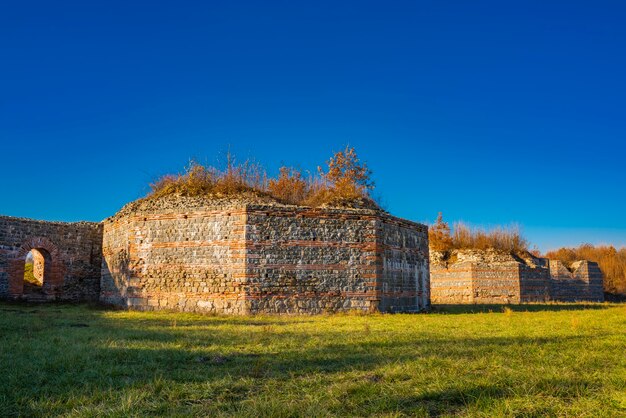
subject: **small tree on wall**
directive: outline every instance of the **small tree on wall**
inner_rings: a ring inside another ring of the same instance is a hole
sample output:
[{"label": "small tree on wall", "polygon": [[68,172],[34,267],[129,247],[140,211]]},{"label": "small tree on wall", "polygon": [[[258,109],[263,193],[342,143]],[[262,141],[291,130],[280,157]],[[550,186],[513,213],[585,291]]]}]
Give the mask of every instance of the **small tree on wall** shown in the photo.
[{"label": "small tree on wall", "polygon": [[448,223],[443,220],[442,212],[439,212],[437,219],[435,223],[429,227],[429,245],[432,250],[437,251],[443,252],[451,249],[453,245],[453,241],[451,235],[451,231]]},{"label": "small tree on wall", "polygon": [[321,177],[330,184],[338,196],[342,198],[350,199],[354,198],[367,197],[369,191],[374,188],[374,184],[371,178],[371,171],[364,162],[360,161],[353,147],[346,146],[345,150],[335,153],[328,162],[328,169],[325,173],[319,166],[318,170]]}]

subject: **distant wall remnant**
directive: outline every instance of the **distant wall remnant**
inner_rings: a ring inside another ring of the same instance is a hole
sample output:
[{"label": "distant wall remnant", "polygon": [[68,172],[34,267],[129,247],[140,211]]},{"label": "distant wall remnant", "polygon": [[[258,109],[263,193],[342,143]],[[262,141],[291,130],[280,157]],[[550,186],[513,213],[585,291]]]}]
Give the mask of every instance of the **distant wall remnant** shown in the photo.
[{"label": "distant wall remnant", "polygon": [[603,275],[597,263],[584,260],[573,263],[569,270],[561,261],[555,260],[549,260],[549,266],[551,278],[550,289],[551,299],[563,301],[575,301],[579,300],[600,301],[604,301],[603,280]]},{"label": "distant wall remnant", "polygon": [[602,274],[596,263],[585,261],[574,263],[570,272],[561,262],[528,256],[521,258],[502,251],[455,250],[446,259],[442,253],[431,252],[431,301],[436,304],[456,304],[475,303],[490,304],[559,301],[603,301],[603,281]]},{"label": "distant wall remnant", "polygon": [[[97,301],[99,296],[100,267],[102,258],[102,227],[101,223],[80,222],[74,223],[50,222],[4,216],[0,216],[0,298],[11,299],[79,301]],[[42,279],[42,287],[35,293],[25,292],[24,275],[26,256],[32,249],[34,274],[37,279]]]},{"label": "distant wall remnant", "polygon": [[210,201],[192,198],[176,201],[168,200],[125,208],[117,215],[104,222],[101,298],[103,302],[145,310],[164,309],[235,314],[264,313],[292,313],[309,314],[355,310],[364,311],[412,312],[429,308],[428,240],[426,227],[370,209],[327,209],[233,201]]}]

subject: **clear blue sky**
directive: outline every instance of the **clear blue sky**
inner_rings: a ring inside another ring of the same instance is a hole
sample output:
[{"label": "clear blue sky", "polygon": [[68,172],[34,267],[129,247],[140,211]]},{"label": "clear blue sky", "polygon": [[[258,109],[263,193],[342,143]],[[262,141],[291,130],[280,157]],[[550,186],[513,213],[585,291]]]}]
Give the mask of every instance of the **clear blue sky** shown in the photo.
[{"label": "clear blue sky", "polygon": [[191,157],[210,163],[228,147],[241,158],[253,157],[273,172],[283,163],[311,170],[349,142],[373,168],[378,194],[390,212],[416,221],[432,221],[441,210],[447,219],[487,225],[517,222],[523,226],[528,237],[544,249],[583,242],[626,244],[626,1],[379,1],[275,1],[121,2],[109,1],[5,2],[0,6],[0,214],[55,220],[101,220],[147,192],[147,184],[160,174],[179,171]]}]

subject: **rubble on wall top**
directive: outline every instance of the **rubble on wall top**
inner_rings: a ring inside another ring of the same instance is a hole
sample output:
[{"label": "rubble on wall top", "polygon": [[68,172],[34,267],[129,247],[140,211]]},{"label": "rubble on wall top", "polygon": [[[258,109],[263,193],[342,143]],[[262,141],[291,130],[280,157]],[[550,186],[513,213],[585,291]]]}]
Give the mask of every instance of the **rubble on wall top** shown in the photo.
[{"label": "rubble on wall top", "polygon": [[[289,209],[302,208],[309,208],[304,206],[291,205],[281,203],[269,197],[251,193],[234,196],[185,196],[178,194],[173,194],[157,198],[142,198],[127,204],[113,216],[104,220],[110,221],[120,217],[141,213],[162,213],[175,212],[183,210],[206,208],[208,207],[219,209],[240,208],[244,206],[253,207],[268,207]],[[370,207],[358,207],[358,201],[356,207],[330,206],[323,206],[315,209],[374,214],[377,213],[386,213],[381,209],[374,209]]]},{"label": "rubble on wall top", "polygon": [[444,266],[448,264],[453,264],[465,262],[471,262],[485,264],[495,264],[514,263],[525,264],[531,267],[545,264],[540,258],[534,257],[531,253],[518,254],[514,254],[509,251],[491,249],[485,250],[471,249],[455,249],[447,253],[430,250],[430,255],[431,263],[436,266]]},{"label": "rubble on wall top", "polygon": [[22,221],[33,223],[36,223],[52,225],[97,225],[102,222],[82,221],[75,221],[71,222],[59,221],[52,221],[35,219],[31,218],[21,217],[17,217],[5,215],[0,215],[0,221],[4,219],[11,222]]}]

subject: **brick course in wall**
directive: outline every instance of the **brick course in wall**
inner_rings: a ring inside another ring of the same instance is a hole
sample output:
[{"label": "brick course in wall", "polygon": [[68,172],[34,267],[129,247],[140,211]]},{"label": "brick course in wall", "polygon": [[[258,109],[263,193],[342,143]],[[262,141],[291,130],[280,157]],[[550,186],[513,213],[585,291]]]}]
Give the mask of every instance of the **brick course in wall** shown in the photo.
[{"label": "brick course in wall", "polygon": [[237,314],[260,313],[303,313],[308,314],[354,310],[404,312],[424,310],[429,306],[427,230],[425,226],[393,217],[378,211],[362,209],[320,209],[292,206],[238,202],[212,202],[184,199],[180,202],[126,210],[104,222],[102,284],[101,301],[145,310],[166,309]]},{"label": "brick course in wall", "polygon": [[571,272],[559,261],[536,258],[521,259],[510,254],[496,251],[461,250],[454,251],[450,260],[445,261],[441,253],[431,252],[430,278],[431,286],[431,299],[433,304],[462,304],[471,303],[494,304],[557,301],[603,301],[603,276],[596,263],[585,261],[574,263]]},{"label": "brick course in wall", "polygon": [[[99,293],[102,238],[102,227],[101,223],[80,222],[74,223],[50,222],[4,216],[0,216],[0,298],[9,299],[53,300],[74,301],[98,301]],[[32,250],[38,250],[33,252],[34,264],[34,274],[43,276],[43,285],[40,293],[31,294],[24,292],[24,272],[26,256]]]}]

